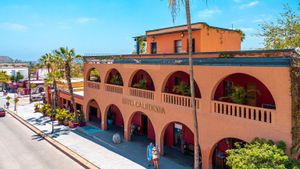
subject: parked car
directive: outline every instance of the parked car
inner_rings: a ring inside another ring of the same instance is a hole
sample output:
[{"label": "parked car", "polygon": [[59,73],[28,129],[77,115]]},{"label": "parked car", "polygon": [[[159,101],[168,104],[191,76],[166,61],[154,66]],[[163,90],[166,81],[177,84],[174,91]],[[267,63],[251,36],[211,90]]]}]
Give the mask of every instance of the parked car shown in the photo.
[{"label": "parked car", "polygon": [[43,97],[41,96],[34,96],[31,98],[33,102],[38,101],[42,101],[43,99]]},{"label": "parked car", "polygon": [[0,108],[0,117],[4,117],[6,114],[6,112],[4,108]]}]

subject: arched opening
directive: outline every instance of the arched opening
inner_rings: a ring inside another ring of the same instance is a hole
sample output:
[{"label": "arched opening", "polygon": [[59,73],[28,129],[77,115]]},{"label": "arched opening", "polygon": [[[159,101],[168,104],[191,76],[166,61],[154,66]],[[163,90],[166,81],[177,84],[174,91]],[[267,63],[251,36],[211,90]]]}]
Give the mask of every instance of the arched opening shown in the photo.
[{"label": "arched opening", "polygon": [[124,130],[124,123],[123,118],[121,112],[117,106],[115,105],[110,105],[108,109],[107,110],[107,129],[110,130],[121,132],[125,131]]},{"label": "arched opening", "polygon": [[212,158],[212,163],[213,169],[229,169],[230,167],[226,165],[226,159],[227,155],[226,150],[232,149],[236,148],[236,143],[240,144],[242,146],[246,144],[246,142],[240,139],[232,138],[225,138],[221,140],[214,146],[214,148]]},{"label": "arched opening", "polygon": [[153,81],[151,77],[146,71],[142,70],[138,70],[134,75],[132,79],[130,87],[146,90],[149,90],[154,91],[155,89]]},{"label": "arched opening", "polygon": [[[185,125],[179,122],[170,122],[165,128],[162,134],[163,138],[164,148],[164,154],[168,159],[168,157],[173,159],[177,162],[182,164],[183,165],[193,167],[194,157],[194,135],[191,129],[189,128]],[[201,162],[201,151],[199,151],[200,155],[200,160]],[[202,163],[200,162],[200,167]]]},{"label": "arched opening", "polygon": [[135,112],[132,117],[129,124],[130,126],[130,136],[132,141],[135,141],[147,143],[144,145],[147,145],[149,141],[155,141],[155,132],[152,123],[148,117],[147,115],[142,112]]},{"label": "arched opening", "polygon": [[[163,89],[165,93],[178,94],[178,95],[191,96],[190,89],[190,85],[189,74],[185,72],[181,71],[176,71],[178,72],[175,72],[169,77],[164,86],[164,89]],[[194,80],[195,92],[195,97],[197,98],[201,98],[200,90],[196,82]]]},{"label": "arched opening", "polygon": [[90,69],[90,70],[88,74],[88,79],[87,77],[88,81],[98,82],[101,82],[100,77],[100,75],[98,71],[94,68]]},{"label": "arched opening", "polygon": [[254,77],[249,75],[240,73],[235,73],[237,74],[232,74],[224,78],[218,85],[215,91],[214,92],[213,99],[215,100],[233,103],[246,105],[265,108],[274,109],[276,109],[275,101],[274,101],[273,97],[267,87],[260,81]]},{"label": "arched opening", "polygon": [[87,105],[88,119],[89,123],[100,128],[101,128],[101,115],[100,108],[98,104],[95,100],[91,100]]},{"label": "arched opening", "polygon": [[106,79],[106,83],[109,84],[123,86],[123,80],[121,75],[118,70],[114,69],[110,70],[110,71]]}]

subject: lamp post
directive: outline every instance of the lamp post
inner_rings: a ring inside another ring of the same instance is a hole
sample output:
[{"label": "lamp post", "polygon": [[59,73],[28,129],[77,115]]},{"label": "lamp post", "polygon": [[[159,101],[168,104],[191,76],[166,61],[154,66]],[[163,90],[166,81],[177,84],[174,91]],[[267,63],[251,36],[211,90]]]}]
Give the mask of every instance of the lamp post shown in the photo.
[{"label": "lamp post", "polygon": [[14,100],[14,110],[17,114],[17,104],[19,100],[16,94],[15,94],[14,98],[13,102]]},{"label": "lamp post", "polygon": [[54,132],[54,116],[55,112],[54,114],[55,108],[55,104],[54,97],[55,99],[54,94],[55,94],[54,89],[51,89],[52,107],[51,119],[52,123],[52,129],[51,134],[55,133]]}]

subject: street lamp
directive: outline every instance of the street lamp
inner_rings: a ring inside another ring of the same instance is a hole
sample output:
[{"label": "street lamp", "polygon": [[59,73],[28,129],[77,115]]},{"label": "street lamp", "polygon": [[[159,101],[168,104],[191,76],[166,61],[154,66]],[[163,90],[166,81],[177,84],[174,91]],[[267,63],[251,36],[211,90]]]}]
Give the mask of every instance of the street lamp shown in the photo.
[{"label": "street lamp", "polygon": [[14,100],[14,111],[17,112],[17,108],[16,110],[17,104],[19,100],[16,94],[15,93]]},{"label": "street lamp", "polygon": [[54,98],[55,100],[54,93],[55,95],[54,89],[51,89],[52,103],[52,110],[51,117],[52,125],[52,129],[51,134],[53,134],[54,130],[54,120],[55,112],[54,114],[55,108],[55,103]]}]

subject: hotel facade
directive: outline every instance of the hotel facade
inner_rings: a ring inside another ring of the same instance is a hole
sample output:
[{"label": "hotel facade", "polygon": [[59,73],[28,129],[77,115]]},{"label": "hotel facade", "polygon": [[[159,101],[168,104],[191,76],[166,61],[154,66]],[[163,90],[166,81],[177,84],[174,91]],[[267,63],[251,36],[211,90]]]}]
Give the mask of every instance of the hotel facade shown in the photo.
[{"label": "hotel facade", "polygon": [[[288,154],[292,155],[290,150],[298,138],[292,133],[292,128],[297,127],[298,123],[293,121],[293,98],[290,91],[293,87],[291,71],[297,53],[293,50],[275,50],[241,51],[241,32],[209,26],[205,23],[196,23],[192,25],[193,31],[193,52],[194,80],[196,96],[196,105],[199,130],[199,141],[202,165],[203,169],[220,168],[225,168],[226,149],[234,148],[234,142],[250,142],[257,137],[278,141],[283,140],[288,146]],[[145,36],[134,37],[144,40],[147,45],[146,54],[139,54],[139,43],[137,43],[138,52],[134,55],[105,56],[86,56],[84,67],[84,95],[76,99],[81,106],[87,120],[104,130],[108,129],[108,125],[115,125],[124,131],[124,138],[128,141],[132,140],[133,135],[133,129],[137,130],[137,134],[142,135],[159,145],[160,150],[163,155],[166,147],[173,148],[183,153],[192,155],[194,150],[194,125],[189,87],[188,45],[186,25],[147,31]],[[64,92],[64,99],[68,99],[68,94]]]}]

